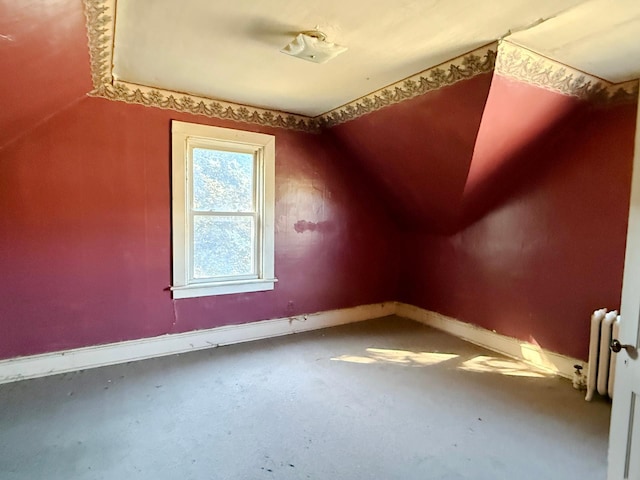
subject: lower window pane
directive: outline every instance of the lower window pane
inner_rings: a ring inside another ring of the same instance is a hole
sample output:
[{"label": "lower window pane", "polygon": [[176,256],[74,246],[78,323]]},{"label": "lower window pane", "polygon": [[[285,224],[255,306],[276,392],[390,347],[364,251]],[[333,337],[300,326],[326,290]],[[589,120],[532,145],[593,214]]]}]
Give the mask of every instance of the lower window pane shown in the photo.
[{"label": "lower window pane", "polygon": [[194,267],[194,278],[199,279],[214,277],[223,277],[255,274],[254,267],[254,217],[236,217],[194,216],[194,257],[193,261]]}]

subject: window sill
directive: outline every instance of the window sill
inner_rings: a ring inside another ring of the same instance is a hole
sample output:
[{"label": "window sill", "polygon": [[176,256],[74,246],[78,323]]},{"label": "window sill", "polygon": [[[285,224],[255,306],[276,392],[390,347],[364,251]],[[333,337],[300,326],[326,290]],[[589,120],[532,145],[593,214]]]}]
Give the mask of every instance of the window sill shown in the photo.
[{"label": "window sill", "polygon": [[205,283],[193,284],[185,286],[171,286],[172,298],[177,299],[230,294],[244,293],[273,290],[276,279],[262,279],[233,281],[221,283]]}]

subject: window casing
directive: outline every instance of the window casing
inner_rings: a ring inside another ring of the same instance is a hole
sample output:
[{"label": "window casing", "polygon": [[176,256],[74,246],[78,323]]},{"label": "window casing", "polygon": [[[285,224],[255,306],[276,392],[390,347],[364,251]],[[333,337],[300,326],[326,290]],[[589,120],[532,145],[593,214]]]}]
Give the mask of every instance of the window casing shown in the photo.
[{"label": "window casing", "polygon": [[172,196],[173,284],[171,288],[174,298],[183,298],[271,290],[276,282],[274,271],[274,196],[275,136],[210,126],[172,121]]}]

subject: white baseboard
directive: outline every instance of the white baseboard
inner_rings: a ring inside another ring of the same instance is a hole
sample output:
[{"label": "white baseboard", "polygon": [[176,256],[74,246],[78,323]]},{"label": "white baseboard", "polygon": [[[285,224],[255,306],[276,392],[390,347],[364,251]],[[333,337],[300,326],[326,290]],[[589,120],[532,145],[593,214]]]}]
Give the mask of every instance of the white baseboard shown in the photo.
[{"label": "white baseboard", "polygon": [[356,307],[242,324],[225,326],[209,329],[81,348],[30,356],[18,357],[0,361],[0,384],[21,380],[68,372],[193,351],[220,346],[268,338],[362,321],[394,314],[396,309],[394,301],[384,303],[360,306]]},{"label": "white baseboard", "polygon": [[514,358],[564,377],[571,379],[575,370],[574,365],[579,364],[583,366],[586,373],[586,362],[560,354],[543,349],[539,346],[510,337],[470,324],[459,321],[441,314],[403,303],[397,303],[396,315],[407,318],[446,332],[469,342],[510,357]]},{"label": "white baseboard", "polygon": [[122,363],[187,352],[336,326],[395,314],[441,330],[470,342],[568,378],[572,378],[575,363],[586,367],[586,362],[542,349],[538,346],[496,333],[477,326],[459,321],[441,314],[403,303],[386,302],[383,303],[249,323],[114,343],[9,359],[0,361],[0,384],[21,380]]}]

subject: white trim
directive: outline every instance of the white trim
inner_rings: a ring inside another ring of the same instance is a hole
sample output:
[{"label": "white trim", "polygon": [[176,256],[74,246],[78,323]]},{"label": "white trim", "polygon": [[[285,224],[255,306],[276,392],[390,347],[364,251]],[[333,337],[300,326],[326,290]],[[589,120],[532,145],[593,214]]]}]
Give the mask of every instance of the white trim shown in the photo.
[{"label": "white trim", "polygon": [[547,350],[531,343],[502,335],[475,325],[469,324],[441,314],[404,303],[397,303],[396,315],[407,318],[446,332],[469,342],[549,371],[566,378],[573,379],[574,365],[579,364],[583,366],[583,371],[586,371],[586,362]]},{"label": "white trim", "polygon": [[117,17],[116,0],[84,0],[92,79],[94,88],[90,95],[117,101],[154,107],[239,122],[318,133],[324,128],[344,122],[430,91],[436,90],[477,75],[493,71],[496,53],[496,41],[491,44],[492,48],[482,47],[389,85],[314,118],[306,116],[233,103],[114,79],[113,72],[114,40]]},{"label": "white trim", "polygon": [[352,323],[394,314],[446,332],[467,341],[507,356],[521,360],[566,378],[572,378],[575,364],[581,364],[586,369],[586,362],[546,350],[527,342],[522,341],[418,307],[398,302],[385,302],[336,310],[228,326],[81,348],[30,356],[18,357],[0,361],[0,384],[21,380],[134,361],[257,340]]},{"label": "white trim", "polygon": [[[275,242],[275,136],[242,130],[232,129],[172,120],[171,126],[172,144],[172,236],[173,274],[172,297],[175,299],[273,290],[275,282],[274,256]],[[255,234],[255,271],[251,274],[251,278],[240,281],[236,279],[208,279],[198,282],[193,279],[192,250],[193,234],[192,230],[191,189],[192,176],[191,153],[193,147],[214,148],[252,154],[255,159],[255,212],[238,212],[238,214],[252,213],[256,217]]]},{"label": "white trim", "polygon": [[607,81],[549,58],[533,51],[509,38],[500,41],[494,69],[496,74],[561,94],[586,99],[590,99],[604,103],[625,101],[634,102],[638,95],[638,80],[634,80],[617,83]]},{"label": "white trim", "polygon": [[216,295],[253,292],[273,290],[277,279],[256,279],[254,280],[232,281],[223,283],[209,284],[192,284],[185,286],[175,287],[177,286],[170,287],[174,299],[190,298],[199,297],[207,295]]},{"label": "white trim", "polygon": [[362,321],[394,314],[396,307],[394,301],[330,311],[214,328],[189,332],[68,350],[30,356],[18,357],[0,361],[0,384],[15,381],[122,363],[187,352],[220,346],[268,338]]}]

